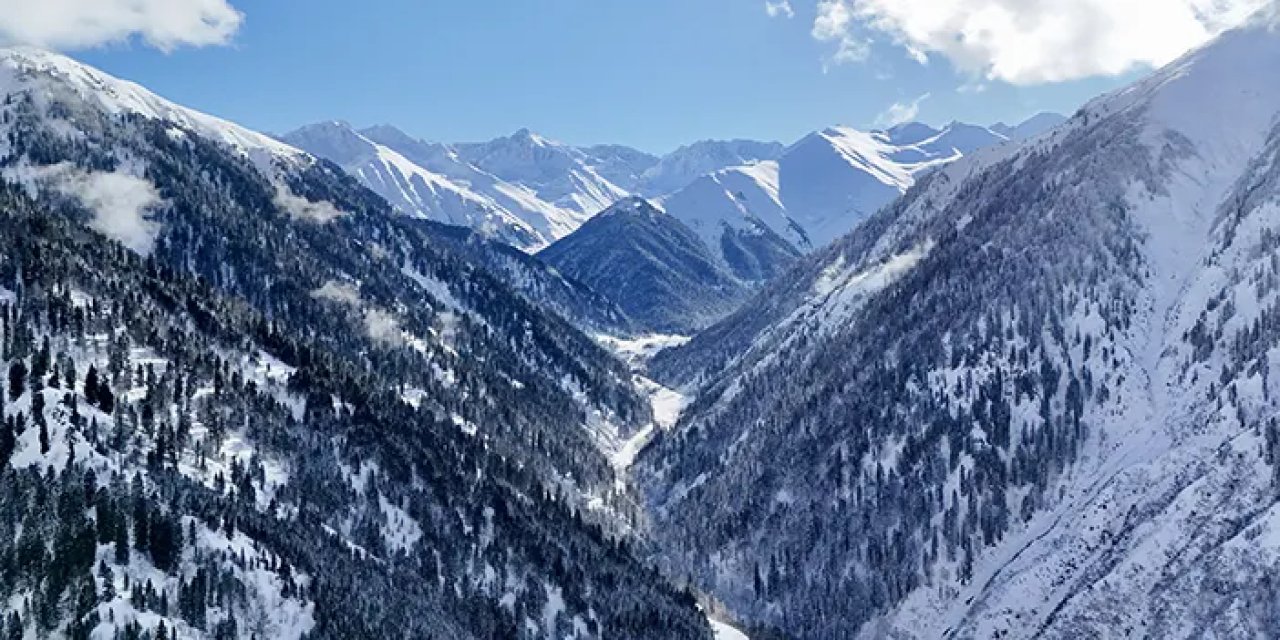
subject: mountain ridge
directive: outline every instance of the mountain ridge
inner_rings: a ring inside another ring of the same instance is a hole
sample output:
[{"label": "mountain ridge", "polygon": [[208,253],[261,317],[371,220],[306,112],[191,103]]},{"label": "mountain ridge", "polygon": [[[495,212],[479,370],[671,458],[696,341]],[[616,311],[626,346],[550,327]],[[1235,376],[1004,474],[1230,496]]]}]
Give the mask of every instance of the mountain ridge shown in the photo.
[{"label": "mountain ridge", "polygon": [[0,549],[23,562],[5,565],[6,632],[35,637],[347,638],[445,635],[460,638],[712,637],[691,597],[657,575],[620,537],[639,517],[604,446],[645,427],[654,413],[626,367],[556,314],[541,310],[432,226],[407,218],[333,164],[224,121],[210,119],[57,54],[0,53],[0,88],[5,94],[0,226],[10,240],[0,255],[3,361],[10,374],[0,401]]},{"label": "mountain ridge", "polygon": [[1266,381],[1276,368],[1274,223],[1280,185],[1275,168],[1280,92],[1255,82],[1280,62],[1280,36],[1268,16],[1225,35],[1133,85],[1090,102],[1065,124],[1019,144],[989,148],[926,175],[900,199],[763,290],[744,310],[689,342],[658,354],[650,374],[699,395],[676,427],[657,436],[636,462],[668,555],[668,569],[703,585],[741,617],[801,637],[1093,637],[1121,633],[1157,637],[1265,635],[1275,619],[1259,603],[1273,596],[1267,575],[1280,560],[1277,539],[1275,396]]}]

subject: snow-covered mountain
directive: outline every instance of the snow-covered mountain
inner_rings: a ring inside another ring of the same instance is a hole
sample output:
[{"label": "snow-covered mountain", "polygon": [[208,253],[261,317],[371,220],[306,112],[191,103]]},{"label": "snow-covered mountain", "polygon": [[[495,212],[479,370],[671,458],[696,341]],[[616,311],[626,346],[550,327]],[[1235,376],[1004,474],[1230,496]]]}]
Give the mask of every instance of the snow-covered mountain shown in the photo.
[{"label": "snow-covered mountain", "polygon": [[1062,126],[1025,143],[990,147],[924,176],[903,197],[769,285],[740,312],[680,347],[659,353],[650,373],[699,396],[674,429],[657,437],[636,462],[672,572],[685,572],[742,618],[801,638],[890,638],[1271,637],[1276,629],[1274,574],[1280,566],[1280,397],[1274,384],[1280,371],[1280,227],[1280,84],[1268,81],[1280,66],[1280,39],[1272,11],[1133,85],[1089,103]]},{"label": "snow-covered mountain", "polygon": [[[543,233],[546,221],[541,215],[549,206],[518,207],[514,199],[499,201],[504,190],[514,192],[516,188],[475,170],[456,160],[446,147],[405,147],[415,153],[417,163],[387,143],[376,142],[369,136],[380,133],[385,137],[394,135],[382,128],[366,136],[342,122],[329,122],[306,126],[284,135],[280,139],[317,156],[334,162],[403,212],[435,221],[481,230],[509,244],[519,247],[536,247],[548,241]],[[544,223],[543,229],[536,228],[530,221]]]},{"label": "snow-covered mountain", "polygon": [[448,145],[417,140],[391,126],[381,125],[358,131],[345,123],[329,122],[306,126],[280,136],[282,140],[335,163],[404,212],[417,217],[473,228],[524,250],[535,251],[572,232],[587,219],[627,195],[657,158],[623,146],[572,147],[552,141],[526,130],[487,143]]},{"label": "snow-covered mountain", "polygon": [[781,156],[785,149],[781,143],[744,140],[719,141],[715,140],[705,140],[681,147],[662,158],[644,172],[635,190],[641,195],[648,197],[662,196],[677,191],[703,176],[726,168],[745,165],[761,161],[774,160]]},{"label": "snow-covered mountain", "polygon": [[[90,112],[84,115],[101,115],[121,117],[136,116],[173,123],[172,137],[178,138],[189,131],[214,141],[249,159],[261,169],[271,171],[281,166],[292,167],[310,162],[300,151],[263,134],[251,131],[222,119],[179,106],[154,94],[137,84],[117,79],[68,58],[30,47],[9,47],[0,49],[0,84],[10,96],[28,96],[36,108],[58,111],[63,118],[74,118],[79,110]],[[1,150],[13,160],[12,141],[8,141]]]},{"label": "snow-covered mountain", "polygon": [[1015,126],[1011,126],[1001,122],[990,127],[991,130],[1012,140],[1022,141],[1038,136],[1058,126],[1068,119],[1064,116],[1055,113],[1042,112]]},{"label": "snow-covered mountain", "polygon": [[[0,365],[7,373],[0,403],[0,597],[6,637],[45,638],[587,638],[710,639],[713,631],[691,597],[669,584],[621,540],[641,520],[608,447],[650,427],[655,414],[627,367],[560,317],[529,302],[547,272],[518,265],[501,275],[485,249],[443,234],[438,226],[405,216],[337,167],[286,144],[180,106],[62,56],[30,49],[3,49],[0,60]],[[505,281],[521,274],[536,280],[518,291]]]},{"label": "snow-covered mountain", "polygon": [[628,195],[626,190],[604,178],[595,168],[601,161],[583,150],[545,138],[525,128],[512,135],[483,143],[459,144],[454,147],[459,157],[472,165],[522,189],[524,194],[555,206],[559,215],[547,217],[545,233],[552,238],[559,238],[569,234],[587,219]]},{"label": "snow-covered mountain", "polygon": [[939,130],[915,122],[886,131],[866,132],[846,127],[834,127],[810,134],[785,150],[776,160],[764,160],[709,173],[661,200],[662,207],[694,229],[710,247],[721,247],[724,238],[762,223],[802,252],[822,247],[852,229],[859,222],[906,191],[923,174],[984,147],[1006,142],[1008,138],[983,127],[954,123]]},{"label": "snow-covered mountain", "polygon": [[[688,145],[660,158],[623,146],[572,147],[525,130],[486,143],[444,144],[421,141],[387,125],[357,131],[342,123],[320,123],[283,135],[281,139],[338,164],[404,212],[431,220],[471,227],[527,251],[534,252],[573,232],[587,219],[629,195],[650,197],[696,232],[721,261],[751,280],[762,280],[785,268],[791,255],[826,244],[905,191],[923,173],[986,146],[1033,136],[1055,122],[1053,114],[1042,114],[1015,128],[997,124],[999,131],[955,122],[939,130],[917,122],[874,133],[839,126],[813,133],[791,146],[746,140],[704,141]],[[790,245],[782,252],[771,242],[753,242],[765,228]]]},{"label": "snow-covered mountain", "polygon": [[650,154],[623,145],[597,145],[581,149],[588,156],[588,165],[599,175],[620,188],[630,193],[639,192],[649,172],[662,160]]},{"label": "snow-covered mountain", "polygon": [[651,330],[663,333],[687,335],[732,313],[751,292],[751,288],[723,265],[694,233],[673,217],[663,213],[641,198],[624,199],[588,221],[576,231],[538,253],[538,257],[572,279],[584,283],[615,301],[629,316]]}]

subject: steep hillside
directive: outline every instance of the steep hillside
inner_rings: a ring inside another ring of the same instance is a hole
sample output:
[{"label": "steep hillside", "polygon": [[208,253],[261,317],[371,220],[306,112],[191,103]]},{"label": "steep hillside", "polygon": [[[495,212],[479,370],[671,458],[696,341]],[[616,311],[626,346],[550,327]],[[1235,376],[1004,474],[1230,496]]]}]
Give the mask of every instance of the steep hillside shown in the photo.
[{"label": "steep hillside", "polygon": [[0,300],[7,385],[0,438],[0,594],[8,604],[7,632],[18,636],[252,638],[448,637],[459,638],[711,637],[691,598],[674,590],[609,533],[627,525],[632,512],[601,443],[643,428],[653,419],[649,405],[635,390],[628,370],[557,316],[543,312],[416,220],[407,219],[334,166],[274,140],[188,110],[61,56],[23,48],[0,51],[4,188],[0,190]]},{"label": "steep hillside", "polygon": [[499,278],[512,289],[540,308],[556,313],[578,329],[588,333],[624,337],[643,332],[648,328],[634,320],[613,300],[545,262],[541,256],[534,256],[465,227],[442,225],[424,221],[421,226],[432,239],[446,244],[450,250],[461,254]]},{"label": "steep hillside", "polygon": [[626,314],[648,329],[662,333],[688,334],[729,314],[750,294],[750,288],[740,281],[715,258],[699,238],[677,220],[656,209],[642,198],[630,198],[622,201],[588,221],[577,231],[539,253],[538,257],[576,281],[581,281],[615,301]]},{"label": "steep hillside", "polygon": [[658,436],[637,462],[673,573],[684,572],[747,620],[802,637],[934,638],[1267,637],[1275,627],[1273,573],[1280,564],[1275,374],[1280,364],[1277,216],[1280,205],[1280,89],[1263,82],[1280,63],[1280,39],[1269,18],[1220,38],[1140,83],[1088,104],[1065,125],[1023,147],[1003,144],[930,173],[903,198],[769,286],[736,315],[679,348],[660,353],[651,370],[662,380],[696,386],[700,396],[674,429]]},{"label": "steep hillside", "polygon": [[[507,205],[480,189],[437,166],[434,172],[430,167],[433,163],[418,164],[390,146],[376,142],[343,123],[333,122],[307,126],[282,136],[281,140],[336,164],[406,214],[449,224],[484,230],[492,236],[516,247],[536,247],[549,241],[534,224],[538,221],[537,212]],[[447,151],[439,154],[448,163]],[[492,177],[487,182],[498,183]]]}]

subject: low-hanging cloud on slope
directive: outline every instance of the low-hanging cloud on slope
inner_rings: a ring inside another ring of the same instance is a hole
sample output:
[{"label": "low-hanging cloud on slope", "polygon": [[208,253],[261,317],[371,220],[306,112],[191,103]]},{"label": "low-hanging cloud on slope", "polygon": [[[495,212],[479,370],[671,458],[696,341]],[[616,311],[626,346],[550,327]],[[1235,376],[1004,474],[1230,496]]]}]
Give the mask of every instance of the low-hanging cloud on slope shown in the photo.
[{"label": "low-hanging cloud on slope", "polygon": [[3,178],[28,186],[33,196],[71,199],[92,216],[87,223],[91,228],[142,255],[150,254],[161,231],[161,224],[151,219],[149,214],[164,203],[156,187],[145,179],[122,172],[103,172],[87,171],[67,162],[44,166],[19,165],[5,170]]},{"label": "low-hanging cloud on slope", "polygon": [[27,44],[56,49],[81,49],[136,38],[151,46],[168,51],[184,46],[207,46],[227,43],[239,28],[244,16],[225,0],[0,0],[0,42],[7,44]]},{"label": "low-hanging cloud on slope", "polygon": [[945,57],[963,71],[1015,84],[1036,84],[1123,73],[1135,67],[1163,65],[1238,23],[1275,0],[818,0],[814,31],[815,38],[833,43],[837,50],[832,56],[834,62],[857,60],[847,52],[863,49],[872,39],[886,39],[901,46],[923,64],[931,54]]}]

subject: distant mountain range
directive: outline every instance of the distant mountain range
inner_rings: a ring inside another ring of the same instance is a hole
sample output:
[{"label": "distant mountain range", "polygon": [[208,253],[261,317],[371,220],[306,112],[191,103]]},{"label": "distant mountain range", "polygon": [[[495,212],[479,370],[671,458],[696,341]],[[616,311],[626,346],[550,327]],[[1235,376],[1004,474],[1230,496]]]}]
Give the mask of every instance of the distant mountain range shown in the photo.
[{"label": "distant mountain range", "polygon": [[484,143],[443,144],[419,140],[388,124],[358,130],[343,122],[316,123],[279,136],[281,140],[337,164],[408,215],[469,227],[527,251],[536,251],[573,232],[588,219],[629,195],[651,198],[694,229],[717,254],[733,253],[721,247],[725,229],[749,230],[763,223],[802,252],[846,232],[863,216],[909,186],[919,172],[990,144],[1027,137],[1063,119],[1046,113],[1021,125],[986,128],[955,124],[938,131],[921,124],[904,125],[889,132],[866,133],[842,127],[812,134],[789,148],[779,143],[744,140],[696,142],[660,157],[617,144],[575,148],[526,130]]},{"label": "distant mountain range", "polygon": [[904,124],[886,131],[866,132],[846,127],[833,127],[808,135],[784,151],[778,158],[732,167],[705,174],[679,190],[660,199],[661,206],[695,230],[712,248],[719,248],[728,261],[737,235],[764,226],[785,239],[801,253],[825,246],[914,185],[921,175],[983,148],[1008,142],[1011,136],[1030,137],[1062,120],[1060,116],[1044,114],[1014,128],[1000,126],[1006,135],[989,128],[953,123],[939,130],[919,123]]}]

